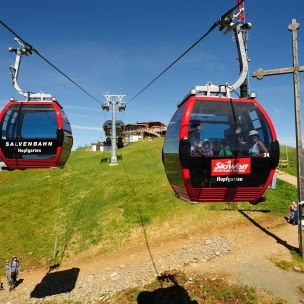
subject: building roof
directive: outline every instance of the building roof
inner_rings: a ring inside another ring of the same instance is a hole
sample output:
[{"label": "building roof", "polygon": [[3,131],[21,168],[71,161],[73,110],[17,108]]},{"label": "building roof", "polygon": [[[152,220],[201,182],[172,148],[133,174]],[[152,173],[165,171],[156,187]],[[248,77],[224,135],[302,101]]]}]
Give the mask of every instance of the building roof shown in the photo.
[{"label": "building roof", "polygon": [[137,125],[144,126],[150,127],[154,125],[167,127],[166,126],[164,123],[163,123],[159,121],[150,121],[148,122],[143,122],[129,123],[125,125],[128,126],[132,125],[139,126]]}]

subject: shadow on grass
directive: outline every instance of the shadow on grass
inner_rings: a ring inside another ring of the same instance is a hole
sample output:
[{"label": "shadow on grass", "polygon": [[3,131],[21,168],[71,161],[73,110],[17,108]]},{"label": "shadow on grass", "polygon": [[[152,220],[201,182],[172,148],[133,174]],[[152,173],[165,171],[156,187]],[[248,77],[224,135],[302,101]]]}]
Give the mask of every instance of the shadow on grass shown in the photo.
[{"label": "shadow on grass", "polygon": [[[65,252],[68,246],[69,240],[65,245],[63,249],[61,254],[60,259],[57,263],[53,263],[52,265],[49,266],[48,274],[49,273],[54,270],[58,270],[60,266],[65,255]],[[59,256],[60,251],[58,249],[55,254],[54,259],[57,259]]]},{"label": "shadow on grass", "polygon": [[[258,223],[242,210],[238,210],[240,214],[241,214],[252,223],[257,227],[260,229],[269,236],[276,240],[277,242],[278,243],[286,248],[291,251],[294,251],[298,252],[298,248],[295,247],[289,244],[285,241],[280,238],[276,235],[265,228],[263,227]],[[251,209],[250,211],[252,211]]]},{"label": "shadow on grass", "polygon": [[48,272],[39,284],[36,285],[34,289],[30,294],[31,298],[43,298],[49,296],[70,292],[74,289],[77,281],[80,269],[78,268],[73,268],[69,269],[52,273]]},{"label": "shadow on grass", "polygon": [[235,211],[242,212],[240,211],[247,212],[245,211],[255,212],[266,213],[270,213],[270,210],[268,209],[251,209],[249,208],[245,209],[241,209],[235,208],[237,209],[230,208],[232,209],[228,208],[224,208],[219,211]]},{"label": "shadow on grass", "polygon": [[[144,217],[143,214],[141,206],[138,203],[137,207],[139,219],[139,222],[142,228],[143,234],[145,239],[145,243],[151,260],[155,273],[158,276],[159,273],[153,256],[149,243],[146,230],[145,225],[146,222]],[[130,189],[132,192],[135,200],[137,199],[135,189],[133,184],[128,174],[128,172],[122,161],[122,166],[125,172],[125,175],[129,184]]]},{"label": "shadow on grass", "polygon": [[179,285],[176,280],[174,275],[166,274],[157,277],[162,286],[163,282],[169,283],[173,283],[173,285],[165,288],[161,287],[151,292],[149,291],[143,291],[138,294],[137,300],[137,304],[198,304],[197,301],[191,299],[186,289]]},{"label": "shadow on grass", "polygon": [[147,249],[149,253],[150,258],[153,265],[153,267],[157,276],[159,273],[153,256],[152,253],[149,243],[145,227],[145,224],[144,219],[142,213],[141,207],[139,207],[140,221],[142,228],[144,236]]}]

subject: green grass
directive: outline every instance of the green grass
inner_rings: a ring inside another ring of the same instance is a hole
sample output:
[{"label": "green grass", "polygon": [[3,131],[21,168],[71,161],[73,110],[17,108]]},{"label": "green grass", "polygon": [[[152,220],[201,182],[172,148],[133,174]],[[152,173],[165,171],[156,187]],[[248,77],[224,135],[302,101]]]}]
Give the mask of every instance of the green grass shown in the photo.
[{"label": "green grass", "polygon": [[[257,206],[253,206],[247,203],[237,204],[201,204],[191,205],[179,200],[174,196],[165,174],[161,159],[162,139],[141,143],[135,143],[118,151],[123,156],[118,166],[110,167],[108,163],[100,163],[101,158],[109,157],[109,152],[95,152],[80,150],[73,152],[69,161],[64,169],[49,169],[17,171],[10,172],[4,171],[0,172],[0,245],[0,265],[4,265],[4,261],[14,255],[19,257],[24,268],[46,265],[59,261],[62,255],[68,257],[94,247],[96,253],[107,252],[126,245],[144,243],[143,224],[149,235],[149,240],[166,237],[171,238],[214,226],[214,218],[231,222],[245,219],[237,213],[237,209],[268,210],[274,214],[286,215],[290,201],[297,199],[295,188],[279,180],[277,184],[277,190],[269,190],[267,202]],[[59,253],[54,260],[55,239]]]},{"label": "green grass", "polygon": [[304,262],[302,257],[296,252],[292,251],[292,259],[289,261],[277,259],[274,258],[273,261],[275,264],[277,266],[282,269],[286,271],[296,271],[302,273],[304,273]]}]

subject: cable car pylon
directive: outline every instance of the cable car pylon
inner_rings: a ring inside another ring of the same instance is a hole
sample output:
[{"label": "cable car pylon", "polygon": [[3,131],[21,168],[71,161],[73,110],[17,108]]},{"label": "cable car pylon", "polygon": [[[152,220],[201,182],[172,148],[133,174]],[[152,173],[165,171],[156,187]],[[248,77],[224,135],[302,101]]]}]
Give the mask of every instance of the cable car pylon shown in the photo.
[{"label": "cable car pylon", "polygon": [[123,100],[123,98],[127,96],[126,95],[120,94],[121,95],[109,94],[105,94],[104,96],[106,100],[102,105],[102,109],[105,111],[110,111],[110,106],[112,106],[112,122],[111,143],[111,157],[110,166],[114,166],[118,165],[117,155],[116,124],[116,106],[118,106],[119,113],[120,112],[122,112],[126,110],[126,104]]}]

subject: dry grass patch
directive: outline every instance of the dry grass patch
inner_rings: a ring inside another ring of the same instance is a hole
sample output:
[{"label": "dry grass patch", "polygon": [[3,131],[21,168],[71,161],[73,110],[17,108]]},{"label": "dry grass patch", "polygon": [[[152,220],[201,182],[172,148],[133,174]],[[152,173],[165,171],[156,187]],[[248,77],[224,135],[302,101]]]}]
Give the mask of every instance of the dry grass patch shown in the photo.
[{"label": "dry grass patch", "polygon": [[292,250],[291,255],[289,260],[283,259],[277,258],[279,257],[272,258],[272,262],[278,267],[286,271],[292,271],[297,272],[304,273],[304,261],[303,259],[297,252],[293,251]]},{"label": "dry grass patch", "polygon": [[199,304],[203,303],[222,304],[232,304],[236,303],[243,304],[279,304],[288,303],[281,299],[278,299],[268,293],[246,286],[244,287],[231,284],[226,278],[207,274],[203,275],[190,275],[179,271],[175,272],[172,271],[164,273],[151,283],[142,287],[129,289],[121,291],[110,297],[107,303],[122,303],[127,304],[135,303],[142,304],[146,303],[153,304]]}]

